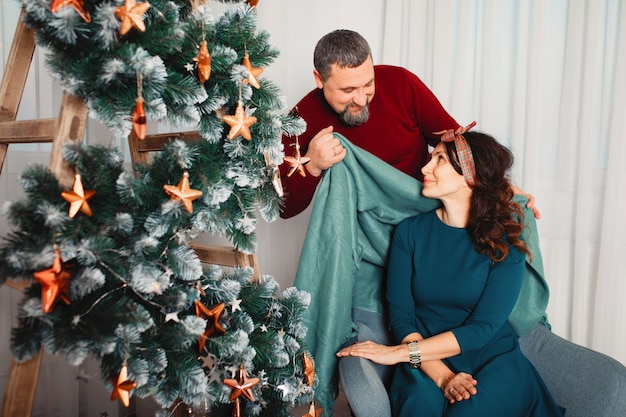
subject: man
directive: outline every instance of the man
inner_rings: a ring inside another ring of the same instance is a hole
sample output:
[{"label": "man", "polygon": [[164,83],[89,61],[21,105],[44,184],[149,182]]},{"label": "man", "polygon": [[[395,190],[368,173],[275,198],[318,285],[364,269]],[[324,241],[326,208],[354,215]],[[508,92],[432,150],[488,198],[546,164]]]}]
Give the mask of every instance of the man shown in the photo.
[{"label": "man", "polygon": [[[437,144],[440,138],[435,132],[456,128],[460,125],[448,114],[435,96],[417,76],[403,68],[384,65],[373,65],[370,47],[360,34],[347,30],[336,30],[321,38],[314,51],[314,75],[317,88],[310,92],[295,106],[294,111],[307,122],[307,130],[297,138],[283,137],[286,155],[292,155],[299,149],[303,157],[310,158],[305,164],[306,177],[295,172],[288,177],[289,165],[281,164],[281,175],[285,192],[285,205],[280,217],[289,218],[303,211],[310,203],[325,170],[342,161],[346,156],[346,150],[333,132],[342,134],[353,144],[365,150],[404,173],[421,180],[421,168],[428,159],[428,143]],[[391,415],[386,389],[387,381],[390,375],[388,368],[356,357],[346,357],[339,360],[339,379],[355,417],[385,417]],[[342,340],[337,342],[351,344],[357,341],[370,340],[383,344],[390,342],[384,310],[384,291],[365,287],[357,279],[352,294],[351,319],[358,328],[358,339]],[[319,372],[320,382],[316,395],[327,409],[333,405],[328,402],[328,379]],[[310,319],[308,331],[314,338],[320,324]],[[370,265],[374,274],[383,281],[384,270]],[[320,348],[317,337],[313,346],[307,345],[315,357]],[[296,286],[306,289],[308,284],[296,277]],[[312,304],[317,307],[326,300],[313,299]],[[328,344],[322,343],[322,348],[328,349]],[[338,279],[330,276],[322,279]]]},{"label": "man", "polygon": [[[346,30],[337,30],[326,35],[317,44],[314,54],[314,76],[317,87],[301,100],[293,110],[307,122],[307,131],[297,138],[303,155],[311,159],[306,165],[307,176],[294,175],[287,177],[288,165],[281,166],[283,182],[286,193],[285,207],[280,217],[288,218],[300,213],[309,205],[323,171],[344,159],[346,153],[332,133],[341,133],[357,146],[368,151],[403,172],[420,179],[420,169],[427,160],[427,140],[435,145],[438,138],[433,132],[460,126],[445,110],[434,95],[417,76],[402,68],[383,65],[374,66],[369,45],[358,33]],[[285,154],[292,155],[295,144],[294,138],[284,136]]]}]

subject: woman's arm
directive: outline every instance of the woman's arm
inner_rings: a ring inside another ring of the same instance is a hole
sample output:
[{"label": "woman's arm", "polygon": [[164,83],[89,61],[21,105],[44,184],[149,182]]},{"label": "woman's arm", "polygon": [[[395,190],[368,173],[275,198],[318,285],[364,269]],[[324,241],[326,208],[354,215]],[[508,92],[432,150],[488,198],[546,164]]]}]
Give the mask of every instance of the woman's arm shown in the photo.
[{"label": "woman's arm", "polygon": [[359,356],[384,365],[393,365],[404,362],[410,362],[408,342],[417,341],[420,349],[421,363],[420,369],[441,389],[445,397],[452,403],[466,399],[477,393],[477,381],[469,374],[463,372],[455,373],[440,359],[460,354],[460,349],[455,337],[450,331],[425,339],[418,333],[412,333],[407,336],[400,345],[390,346],[381,345],[370,341],[360,342],[342,349],[336,355],[340,357],[349,356]]}]

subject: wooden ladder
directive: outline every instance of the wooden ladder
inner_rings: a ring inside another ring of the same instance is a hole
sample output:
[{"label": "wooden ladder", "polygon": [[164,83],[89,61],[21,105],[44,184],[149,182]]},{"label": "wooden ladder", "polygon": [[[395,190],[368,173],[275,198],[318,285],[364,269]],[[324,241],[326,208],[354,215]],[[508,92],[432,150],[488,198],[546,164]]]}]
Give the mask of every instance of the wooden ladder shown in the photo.
[{"label": "wooden ladder", "polygon": [[[87,116],[87,110],[82,100],[67,94],[63,96],[59,118],[16,121],[17,114],[35,48],[34,33],[23,24],[21,15],[18,22],[0,87],[0,172],[10,144],[53,142],[50,158],[49,167],[63,185],[72,184],[75,172],[62,160],[62,148],[65,143],[82,141],[84,135]],[[36,356],[25,362],[19,363],[12,359],[5,389],[0,416],[30,417],[43,353],[40,351]],[[23,291],[31,283],[26,281],[15,281],[10,279],[5,282],[7,286]]]},{"label": "wooden ladder", "polygon": [[[58,118],[17,121],[16,118],[35,48],[34,31],[24,25],[20,15],[12,43],[0,90],[0,173],[2,169],[9,145],[21,143],[41,143],[52,142],[52,149],[48,166],[63,186],[70,188],[74,180],[74,171],[62,158],[62,148],[66,143],[83,141],[87,118],[87,108],[82,99],[66,94],[63,97]],[[1,417],[30,417],[37,384],[43,351],[28,361],[19,363],[12,358],[0,413]],[[254,271],[253,280],[260,280],[260,275],[256,254],[245,254],[232,247],[215,245],[192,244],[202,262],[230,267],[252,267]],[[188,132],[162,135],[148,135],[145,140],[139,141],[132,135],[128,138],[132,162],[149,162],[149,152],[160,150],[166,142],[175,138],[187,141],[199,140],[198,132]],[[10,287],[23,292],[32,282],[8,279],[5,284]]]}]

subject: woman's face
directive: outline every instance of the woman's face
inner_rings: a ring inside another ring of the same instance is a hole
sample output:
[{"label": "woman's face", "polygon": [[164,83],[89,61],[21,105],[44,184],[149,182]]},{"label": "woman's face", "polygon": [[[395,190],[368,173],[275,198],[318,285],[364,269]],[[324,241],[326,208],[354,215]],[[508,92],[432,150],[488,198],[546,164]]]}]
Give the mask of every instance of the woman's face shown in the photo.
[{"label": "woman's face", "polygon": [[434,149],[431,155],[431,159],[421,170],[424,177],[422,194],[427,197],[431,198],[440,199],[451,196],[458,195],[466,196],[471,190],[467,184],[463,176],[456,171],[449,160],[444,143],[439,143]]}]

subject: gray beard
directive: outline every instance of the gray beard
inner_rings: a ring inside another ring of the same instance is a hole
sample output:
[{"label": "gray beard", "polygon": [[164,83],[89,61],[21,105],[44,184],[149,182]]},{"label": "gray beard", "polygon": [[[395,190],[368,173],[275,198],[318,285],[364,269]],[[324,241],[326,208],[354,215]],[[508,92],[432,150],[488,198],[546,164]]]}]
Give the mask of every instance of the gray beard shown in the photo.
[{"label": "gray beard", "polygon": [[359,126],[363,124],[368,121],[369,115],[369,103],[364,106],[359,113],[354,115],[349,112],[346,108],[340,115],[340,120],[344,123],[349,126]]}]

